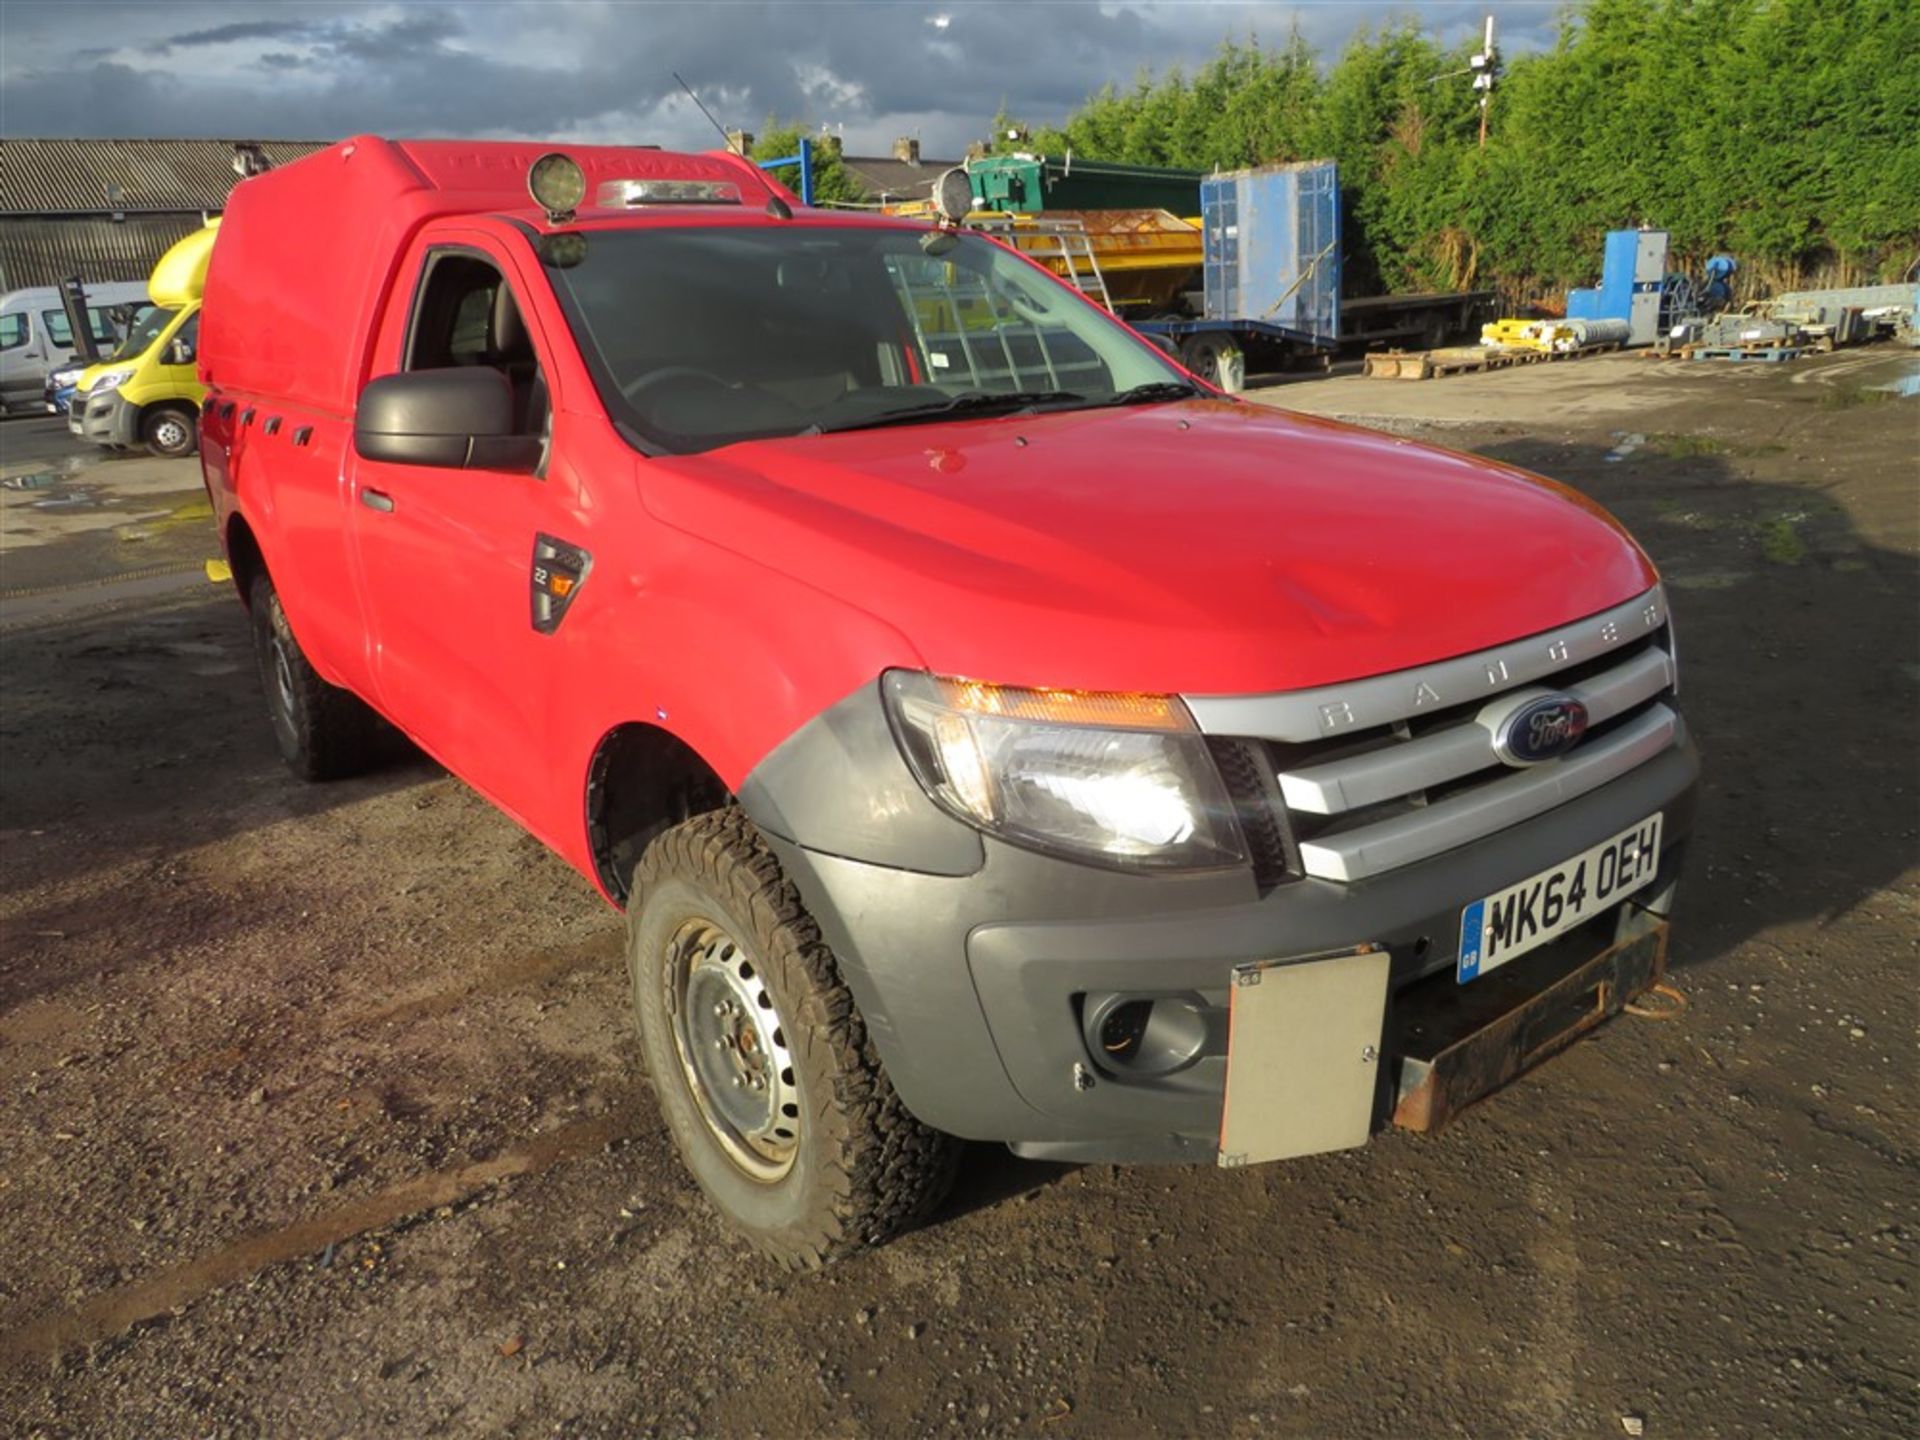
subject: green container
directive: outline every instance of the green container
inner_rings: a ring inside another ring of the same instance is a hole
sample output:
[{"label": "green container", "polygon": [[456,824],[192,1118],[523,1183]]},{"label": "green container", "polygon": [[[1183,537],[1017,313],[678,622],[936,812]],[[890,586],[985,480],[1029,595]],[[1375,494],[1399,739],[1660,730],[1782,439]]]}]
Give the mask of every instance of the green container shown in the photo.
[{"label": "green container", "polygon": [[1199,214],[1199,186],[1205,172],[1031,156],[988,156],[968,163],[969,176],[975,200],[984,208],[1020,214],[1036,214],[1051,211],[1120,210],[1164,210],[1183,217]]}]

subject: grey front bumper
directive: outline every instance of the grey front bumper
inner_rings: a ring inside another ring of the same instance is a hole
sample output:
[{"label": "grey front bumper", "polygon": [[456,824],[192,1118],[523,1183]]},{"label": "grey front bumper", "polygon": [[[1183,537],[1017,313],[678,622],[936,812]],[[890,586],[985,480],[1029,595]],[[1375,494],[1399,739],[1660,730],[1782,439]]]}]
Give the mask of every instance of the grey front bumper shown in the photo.
[{"label": "grey front bumper", "polygon": [[128,403],[116,388],[105,392],[97,390],[84,395],[76,394],[69,409],[68,424],[70,432],[78,438],[107,447],[131,447],[140,444],[138,408]]},{"label": "grey front bumper", "polygon": [[[1050,858],[987,839],[981,866],[970,874],[932,874],[846,858],[770,832],[768,838],[834,950],[890,1077],[906,1105],[926,1123],[965,1138],[1006,1142],[1023,1155],[1091,1162],[1213,1161],[1216,1154],[1225,1074],[1224,1015],[1234,965],[1373,942],[1389,949],[1393,992],[1455,964],[1462,906],[1592,846],[1658,810],[1665,815],[1660,872],[1639,902],[1656,909],[1668,904],[1693,815],[1698,762],[1683,727],[1677,745],[1597,791],[1447,854],[1360,883],[1296,880],[1260,894],[1247,872],[1173,876],[1126,875]],[[1109,1074],[1084,1039],[1080,1013],[1086,997],[1109,991],[1193,995],[1218,1016],[1219,1043],[1186,1069],[1158,1080]],[[1610,913],[1568,938],[1594,947],[1593,926],[1614,924]],[[1391,1054],[1381,1084],[1395,1081]]]}]

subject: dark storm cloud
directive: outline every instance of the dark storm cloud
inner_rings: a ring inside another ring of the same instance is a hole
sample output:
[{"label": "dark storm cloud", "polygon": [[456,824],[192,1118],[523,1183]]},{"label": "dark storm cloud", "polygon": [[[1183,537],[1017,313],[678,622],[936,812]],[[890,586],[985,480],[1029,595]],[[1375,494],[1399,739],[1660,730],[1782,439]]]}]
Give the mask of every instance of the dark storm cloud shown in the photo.
[{"label": "dark storm cloud", "polygon": [[174,49],[223,44],[244,40],[288,38],[299,37],[307,28],[302,24],[270,21],[249,21],[232,23],[191,32],[161,41],[155,48],[163,52]]},{"label": "dark storm cloud", "polygon": [[[1358,25],[1412,12],[1450,44],[1478,28],[1480,5],[1442,0],[1406,5],[1235,3],[983,3],[979,0],[813,3],[719,0],[690,4],[565,3],[306,5],[269,18],[234,19],[236,7],[186,1],[165,6],[73,5],[0,10],[1,134],[331,136],[362,132],[620,137],[704,146],[712,132],[670,77],[678,69],[727,123],[757,128],[770,116],[839,125],[869,146],[918,128],[929,151],[955,154],[1001,104],[1033,122],[1055,121],[1103,84],[1129,85],[1140,71],[1202,61],[1228,36],[1282,42],[1293,25],[1329,59]],[[1501,6],[1508,44],[1541,43],[1553,27],[1550,3]]]}]

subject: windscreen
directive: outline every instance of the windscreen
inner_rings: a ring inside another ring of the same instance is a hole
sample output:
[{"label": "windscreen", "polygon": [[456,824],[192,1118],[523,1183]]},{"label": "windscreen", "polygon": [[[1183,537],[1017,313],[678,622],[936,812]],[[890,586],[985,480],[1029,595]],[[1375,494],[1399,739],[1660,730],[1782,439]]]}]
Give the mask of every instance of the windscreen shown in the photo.
[{"label": "windscreen", "polygon": [[1081,297],[1019,257],[978,236],[852,226],[779,225],[588,232],[548,271],[612,417],[644,446],[678,454],[740,441],[1008,411],[1109,404],[1147,390],[1190,389],[1172,365]]},{"label": "windscreen", "polygon": [[165,330],[177,314],[177,310],[161,307],[151,307],[138,317],[123,341],[109,358],[114,361],[134,360],[143,354]]}]

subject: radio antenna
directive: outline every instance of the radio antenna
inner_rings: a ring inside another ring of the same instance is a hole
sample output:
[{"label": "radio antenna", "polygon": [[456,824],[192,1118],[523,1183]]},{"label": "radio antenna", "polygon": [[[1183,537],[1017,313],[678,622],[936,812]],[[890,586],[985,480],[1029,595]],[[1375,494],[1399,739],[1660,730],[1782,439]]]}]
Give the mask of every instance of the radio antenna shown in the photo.
[{"label": "radio antenna", "polygon": [[704,104],[690,85],[676,72],[670,72],[696,106],[715,128],[728,148],[732,148],[732,138],[722,124]]},{"label": "radio antenna", "polygon": [[[790,219],[792,214],[790,207],[759,166],[742,154],[741,159],[752,168],[769,196],[767,212],[776,219]],[[728,152],[737,154],[732,136],[699,98],[691,86],[676,71],[669,72],[722,137],[724,146]]]}]

